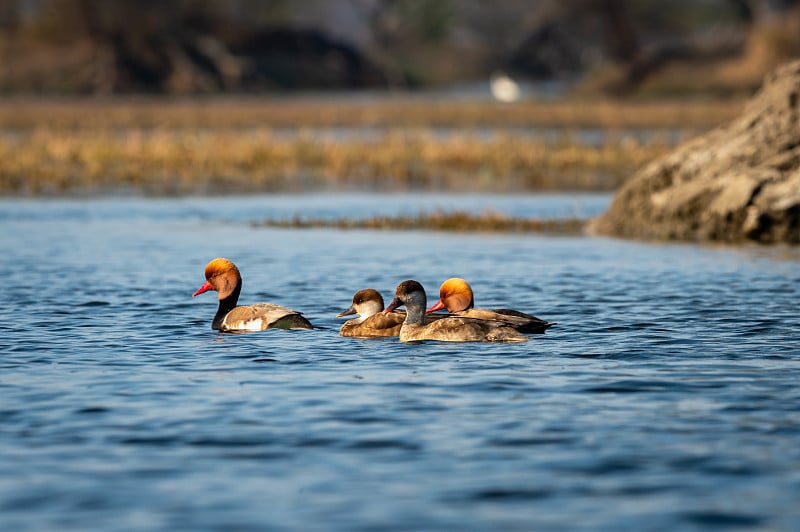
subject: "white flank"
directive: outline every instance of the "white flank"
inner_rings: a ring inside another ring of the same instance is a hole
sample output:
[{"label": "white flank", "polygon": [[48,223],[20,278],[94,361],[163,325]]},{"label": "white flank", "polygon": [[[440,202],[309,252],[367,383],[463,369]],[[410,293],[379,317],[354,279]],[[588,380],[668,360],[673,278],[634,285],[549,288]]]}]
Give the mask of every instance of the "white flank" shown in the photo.
[{"label": "white flank", "polygon": [[259,331],[263,330],[263,318],[258,318],[247,321],[241,321],[234,323],[229,323],[226,319],[223,323],[223,325],[226,329],[234,331]]}]

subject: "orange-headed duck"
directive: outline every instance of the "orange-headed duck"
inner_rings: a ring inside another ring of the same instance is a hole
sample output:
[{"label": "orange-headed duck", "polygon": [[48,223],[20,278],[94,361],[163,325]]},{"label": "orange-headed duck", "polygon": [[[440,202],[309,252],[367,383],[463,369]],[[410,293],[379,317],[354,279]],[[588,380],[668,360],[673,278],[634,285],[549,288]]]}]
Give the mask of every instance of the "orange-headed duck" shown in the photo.
[{"label": "orange-headed duck", "polygon": [[438,301],[425,312],[430,313],[445,308],[452,315],[487,320],[498,320],[519,331],[525,333],[543,334],[547,329],[556,323],[548,322],[534,316],[510,309],[494,309],[494,310],[474,308],[474,296],[470,285],[466,280],[459,278],[450,278],[442,283],[439,291],[440,297]]},{"label": "orange-headed duck", "polygon": [[409,342],[425,340],[432,340],[456,342],[479,342],[483,341],[502,342],[517,342],[526,341],[527,337],[502,322],[491,320],[484,320],[455,316],[448,316],[429,323],[425,323],[425,309],[427,302],[425,291],[419,282],[412,280],[407,280],[397,286],[394,299],[384,312],[387,313],[395,310],[398,306],[405,305],[407,310],[406,317],[400,331],[399,337],[402,342]]},{"label": "orange-headed duck", "polygon": [[228,332],[258,331],[270,328],[291,329],[312,329],[312,324],[297,311],[278,305],[267,303],[261,303],[245,306],[237,306],[242,284],[242,279],[239,271],[235,264],[228,259],[216,258],[207,264],[205,271],[206,282],[194,293],[193,297],[213,289],[218,292],[219,304],[218,310],[212,322],[212,329]]}]

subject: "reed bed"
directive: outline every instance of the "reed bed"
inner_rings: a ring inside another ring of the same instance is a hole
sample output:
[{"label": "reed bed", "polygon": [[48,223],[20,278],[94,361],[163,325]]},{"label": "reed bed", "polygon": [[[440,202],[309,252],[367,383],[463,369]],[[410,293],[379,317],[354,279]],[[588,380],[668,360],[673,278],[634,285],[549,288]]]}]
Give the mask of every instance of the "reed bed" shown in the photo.
[{"label": "reed bed", "polygon": [[576,218],[558,219],[536,219],[512,217],[493,212],[487,212],[476,215],[465,211],[437,211],[429,213],[421,212],[415,216],[374,217],[365,219],[342,218],[332,219],[305,218],[297,217],[286,219],[268,219],[257,225],[285,228],[320,228],[389,230],[429,230],[463,232],[527,232],[561,234],[581,234],[585,225],[585,220]]},{"label": "reed bed", "polygon": [[609,136],[601,146],[581,145],[568,133],[554,141],[507,131],[456,131],[445,134],[425,128],[396,128],[354,138],[319,137],[313,130],[302,130],[291,136],[269,128],[237,129],[87,129],[67,130],[47,127],[0,135],[0,194],[56,194],[131,189],[146,194],[229,193],[283,191],[303,191],[313,189],[398,191],[403,190],[489,190],[493,191],[564,190],[613,190],[640,166],[669,150],[672,144],[665,137],[644,143],[623,134]]},{"label": "reed bed", "polygon": [[220,97],[176,99],[155,98],[57,99],[10,98],[0,101],[0,129],[30,129],[45,126],[52,129],[176,128],[309,127],[503,127],[594,128],[611,129],[642,128],[706,129],[729,120],[742,110],[743,100],[637,101],[593,100],[525,100],[509,105],[488,100],[468,101],[429,97],[403,97],[362,95],[350,97]]},{"label": "reed bed", "polygon": [[[643,102],[591,101],[524,101],[513,104],[479,101],[362,95],[357,97],[256,97],[176,99],[151,98],[125,99],[51,99],[13,98],[0,101],[0,195],[101,193],[120,190],[153,195],[324,190],[462,190],[503,192],[545,190],[613,190],[638,168],[672,148],[676,130],[691,135],[729,119],[740,110],[741,101]],[[578,137],[586,128],[601,132],[602,141],[589,145]],[[643,140],[635,134],[641,128],[665,133]]]}]

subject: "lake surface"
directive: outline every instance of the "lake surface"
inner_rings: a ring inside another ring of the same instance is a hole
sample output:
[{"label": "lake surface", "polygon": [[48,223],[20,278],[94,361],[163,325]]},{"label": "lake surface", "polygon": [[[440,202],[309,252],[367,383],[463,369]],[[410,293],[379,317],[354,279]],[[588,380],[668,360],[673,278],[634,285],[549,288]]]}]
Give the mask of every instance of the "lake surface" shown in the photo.
[{"label": "lake surface", "polygon": [[[651,530],[726,529],[799,530],[800,524],[800,250],[783,247],[718,247],[562,236],[274,229],[252,225],[265,218],[387,215],[456,208],[540,217],[592,216],[607,206],[609,196],[388,196],[350,195],[185,199],[0,200],[0,268],[5,283],[0,323],[0,530]],[[338,337],[336,313],[347,307],[355,290],[372,285],[389,298],[396,283],[412,277],[424,284],[432,301],[442,279],[457,275],[471,280],[479,306],[517,308],[559,324],[526,344],[401,344],[395,339],[361,340]],[[216,306],[215,294],[190,297],[202,283],[205,263],[219,255],[235,260],[245,277],[241,302],[271,301],[302,310],[319,330],[220,335],[209,329]]]}]

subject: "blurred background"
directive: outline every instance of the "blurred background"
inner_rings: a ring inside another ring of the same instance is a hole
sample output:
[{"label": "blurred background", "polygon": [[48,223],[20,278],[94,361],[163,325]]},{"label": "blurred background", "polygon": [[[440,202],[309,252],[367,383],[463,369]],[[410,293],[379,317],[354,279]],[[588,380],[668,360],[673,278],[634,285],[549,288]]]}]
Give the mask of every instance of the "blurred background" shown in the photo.
[{"label": "blurred background", "polygon": [[97,0],[4,0],[0,5],[0,193],[8,195],[75,194],[120,191],[159,195],[326,190],[530,192],[553,190],[613,191],[640,167],[678,144],[735,116],[769,70],[800,53],[800,0],[564,0],[473,2],[465,0],[272,0],[150,0],[109,2]]},{"label": "blurred background", "polygon": [[4,93],[101,94],[133,93],[180,94],[338,89],[402,90],[448,86],[484,80],[500,71],[523,80],[557,83],[559,87],[607,93],[673,93],[692,91],[738,92],[753,90],[763,74],[777,64],[800,53],[800,8],[798,0],[561,0],[474,2],[466,0],[296,0],[154,0],[106,2],[101,0],[4,0],[0,5],[0,87]]}]

